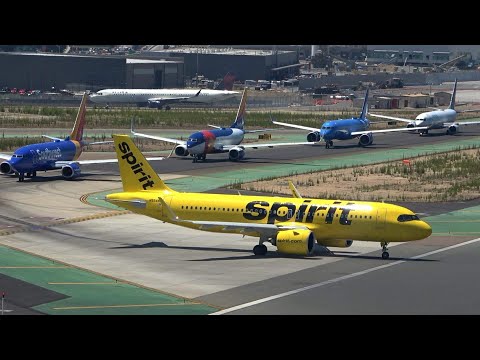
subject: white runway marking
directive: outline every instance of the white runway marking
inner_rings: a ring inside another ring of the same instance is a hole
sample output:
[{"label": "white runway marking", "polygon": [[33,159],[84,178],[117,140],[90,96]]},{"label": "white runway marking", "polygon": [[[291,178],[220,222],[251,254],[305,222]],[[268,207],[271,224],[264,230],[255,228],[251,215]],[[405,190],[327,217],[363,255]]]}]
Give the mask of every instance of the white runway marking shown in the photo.
[{"label": "white runway marking", "polygon": [[[376,267],[366,270],[354,273],[319,283],[295,290],[290,291],[276,295],[257,300],[209,314],[210,315],[220,315],[228,313],[252,306],[288,296],[299,293],[333,283],[356,277],[393,266],[406,262],[407,260],[398,261]],[[426,253],[411,257],[409,259],[418,259],[453,249],[459,247],[468,245],[480,241],[480,237],[466,242],[450,246]]]}]

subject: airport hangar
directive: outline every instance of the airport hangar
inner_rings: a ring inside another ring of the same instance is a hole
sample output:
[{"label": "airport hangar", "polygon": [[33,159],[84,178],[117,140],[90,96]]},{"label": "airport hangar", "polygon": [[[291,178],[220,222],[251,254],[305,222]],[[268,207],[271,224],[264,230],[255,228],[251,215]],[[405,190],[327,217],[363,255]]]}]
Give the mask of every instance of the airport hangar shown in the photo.
[{"label": "airport hangar", "polygon": [[0,75],[1,81],[0,86],[6,86],[13,88],[38,89],[43,91],[50,90],[53,86],[57,89],[66,89],[74,91],[80,91],[89,90],[96,91],[107,88],[184,88],[184,65],[183,58],[155,59],[132,58],[124,56],[77,55],[33,53],[11,53],[5,52],[0,54]]},{"label": "airport hangar", "polygon": [[272,50],[252,49],[235,49],[231,47],[220,48],[212,47],[177,47],[164,49],[162,44],[147,51],[141,53],[140,56],[144,58],[168,58],[168,56],[179,57],[183,57],[185,66],[185,79],[191,79],[198,75],[202,75],[207,78],[212,80],[223,79],[228,72],[236,74],[236,81],[255,80],[282,80],[286,78],[291,78],[300,73],[300,67],[303,65],[299,61],[300,52],[296,51],[281,50],[272,48]]}]

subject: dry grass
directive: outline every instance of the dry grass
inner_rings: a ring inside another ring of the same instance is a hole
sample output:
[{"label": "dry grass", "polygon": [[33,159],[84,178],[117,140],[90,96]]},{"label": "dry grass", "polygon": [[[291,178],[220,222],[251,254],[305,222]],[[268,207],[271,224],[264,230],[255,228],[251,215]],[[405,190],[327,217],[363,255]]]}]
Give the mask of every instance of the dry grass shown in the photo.
[{"label": "dry grass", "polygon": [[452,152],[412,158],[409,164],[402,160],[386,163],[362,166],[297,175],[268,180],[245,183],[235,187],[247,190],[283,194],[292,194],[287,184],[290,179],[304,197],[339,199],[344,198],[369,201],[423,201],[427,202],[444,201],[459,201],[472,199],[480,197],[480,179],[476,173],[480,167],[478,160],[480,156],[480,149],[469,149]]}]

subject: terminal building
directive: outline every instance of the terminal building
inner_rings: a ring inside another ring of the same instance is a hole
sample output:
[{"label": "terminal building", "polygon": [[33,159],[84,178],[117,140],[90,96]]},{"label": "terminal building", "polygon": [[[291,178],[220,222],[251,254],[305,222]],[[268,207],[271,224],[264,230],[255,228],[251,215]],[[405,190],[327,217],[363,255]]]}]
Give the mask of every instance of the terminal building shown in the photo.
[{"label": "terminal building", "polygon": [[44,91],[52,88],[76,91],[90,90],[97,91],[106,88],[178,88],[184,87],[184,67],[183,60],[178,58],[158,59],[127,58],[126,56],[101,56],[40,53],[22,53],[0,52],[0,87],[5,87],[21,89],[36,89]]}]

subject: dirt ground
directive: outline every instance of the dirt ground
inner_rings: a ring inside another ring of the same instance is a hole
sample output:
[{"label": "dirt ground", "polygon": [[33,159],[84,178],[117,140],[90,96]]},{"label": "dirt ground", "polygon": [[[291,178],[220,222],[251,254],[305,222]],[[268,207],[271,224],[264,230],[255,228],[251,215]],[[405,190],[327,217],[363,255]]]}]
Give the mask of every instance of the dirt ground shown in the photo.
[{"label": "dirt ground", "polygon": [[[421,178],[415,179],[410,176],[401,176],[397,174],[388,175],[379,172],[380,168],[390,164],[395,164],[407,167],[414,166],[416,162],[430,158],[430,156],[411,158],[409,163],[405,163],[401,160],[393,162],[342,169],[284,177],[271,180],[265,180],[241,184],[241,189],[251,191],[257,191],[275,194],[292,194],[287,182],[291,180],[297,189],[303,197],[338,199],[346,198],[354,200],[375,201],[421,201],[430,202],[445,201],[448,189],[470,179],[439,179],[426,181]],[[480,197],[480,191],[476,189],[463,189],[459,193],[452,195],[448,193],[448,201],[470,200]],[[478,149],[460,151],[468,156],[478,156]],[[430,175],[434,172],[428,172],[424,175]]]}]

